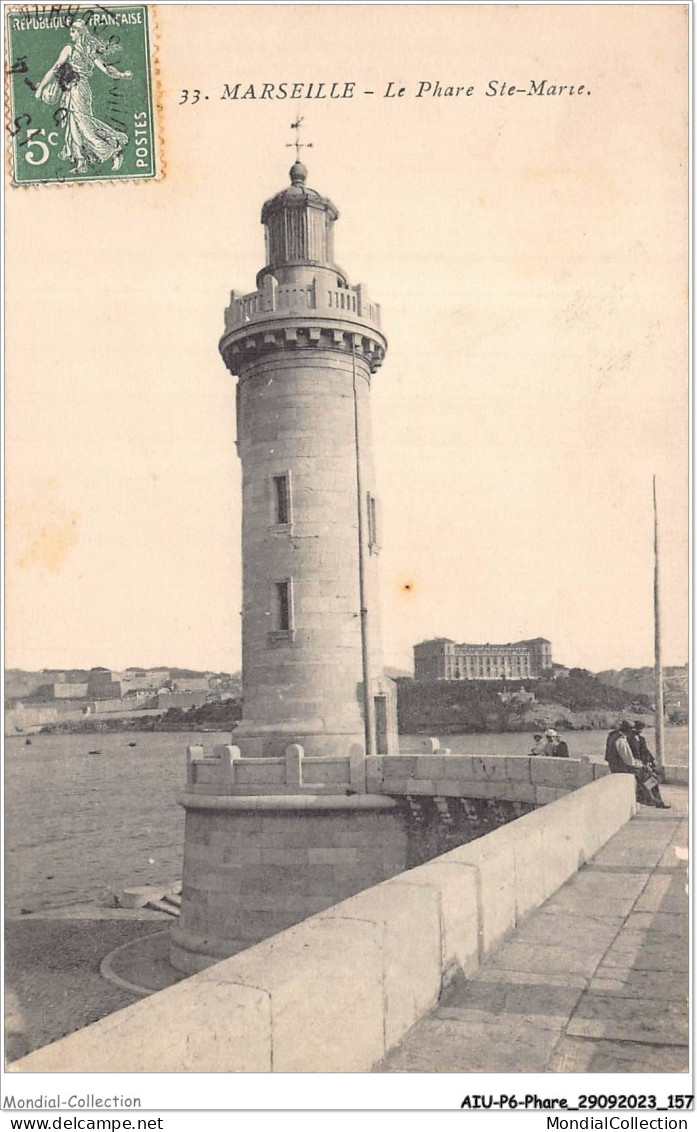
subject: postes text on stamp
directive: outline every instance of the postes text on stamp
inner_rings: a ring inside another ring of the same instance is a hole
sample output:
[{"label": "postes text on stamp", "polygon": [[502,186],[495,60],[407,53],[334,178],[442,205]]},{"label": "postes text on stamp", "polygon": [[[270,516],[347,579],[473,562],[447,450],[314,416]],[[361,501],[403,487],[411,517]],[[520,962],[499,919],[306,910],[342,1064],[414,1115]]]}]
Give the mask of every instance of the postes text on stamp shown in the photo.
[{"label": "postes text on stamp", "polygon": [[154,117],[148,8],[144,6],[86,6],[38,5],[7,10],[9,136],[13,183],[19,185],[147,179],[158,176]]}]

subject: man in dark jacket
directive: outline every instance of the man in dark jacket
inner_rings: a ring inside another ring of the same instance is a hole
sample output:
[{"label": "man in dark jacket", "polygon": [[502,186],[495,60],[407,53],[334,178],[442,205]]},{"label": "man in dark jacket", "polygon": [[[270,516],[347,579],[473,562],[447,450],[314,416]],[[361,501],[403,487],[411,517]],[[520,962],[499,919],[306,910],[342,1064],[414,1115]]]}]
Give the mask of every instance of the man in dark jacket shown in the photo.
[{"label": "man in dark jacket", "polygon": [[569,751],[567,743],[559,736],[553,750],[553,757],[560,758],[569,758]]},{"label": "man in dark jacket", "polygon": [[648,747],[646,740],[643,734],[644,724],[641,720],[634,720],[633,729],[636,746],[636,757],[645,765],[654,771],[656,770],[656,764],[654,756]]},{"label": "man in dark jacket", "polygon": [[629,736],[634,734],[628,721],[623,720],[618,727],[614,729],[607,735],[605,757],[612,773],[634,773],[634,754]]},{"label": "man in dark jacket", "polygon": [[632,773],[636,780],[636,797],[640,803],[661,808],[671,808],[662,799],[658,787],[658,783],[649,766],[645,766],[638,756],[639,746],[634,728],[628,721],[623,720],[618,727],[610,732],[607,737],[605,757],[612,773]]}]

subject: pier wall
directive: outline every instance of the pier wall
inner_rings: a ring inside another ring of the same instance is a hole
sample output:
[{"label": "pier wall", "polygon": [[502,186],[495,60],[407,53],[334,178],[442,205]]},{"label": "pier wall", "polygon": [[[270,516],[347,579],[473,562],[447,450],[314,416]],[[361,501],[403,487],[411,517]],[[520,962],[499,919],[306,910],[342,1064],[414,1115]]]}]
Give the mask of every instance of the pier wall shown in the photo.
[{"label": "pier wall", "polygon": [[630,776],[604,776],[466,845],[372,887],[208,969],[11,1064],[12,1072],[59,1072],[87,1070],[94,1072],[358,1072],[370,1070],[437,1001],[444,986],[457,977],[468,977],[494,947],[608,841],[635,814],[634,783]]},{"label": "pier wall", "polygon": [[289,744],[282,758],[244,758],[236,746],[218,746],[208,755],[200,745],[187,749],[187,789],[178,799],[186,810],[181,919],[172,933],[170,961],[181,973],[193,975],[366,889],[480,837],[609,773],[606,768],[583,761],[528,757],[457,757],[440,748],[436,739],[422,739],[419,753],[365,758],[359,744],[346,756],[307,756],[301,744]]}]

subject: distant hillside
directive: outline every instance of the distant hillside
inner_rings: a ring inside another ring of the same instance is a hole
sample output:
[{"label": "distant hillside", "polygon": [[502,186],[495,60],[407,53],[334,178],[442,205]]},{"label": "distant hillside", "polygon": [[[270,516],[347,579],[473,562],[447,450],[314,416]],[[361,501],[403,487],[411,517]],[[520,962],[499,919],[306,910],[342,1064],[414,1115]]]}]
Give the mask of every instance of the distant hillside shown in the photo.
[{"label": "distant hillside", "polygon": [[[686,720],[689,709],[689,669],[687,664],[682,666],[667,666],[663,668],[664,698],[667,717],[675,722]],[[641,668],[624,668],[620,670],[608,670],[597,673],[598,680],[610,687],[619,689],[635,698],[645,696],[652,704],[654,699],[654,672],[653,667],[646,666]]]},{"label": "distant hillside", "polygon": [[[654,667],[645,666],[640,668],[624,668],[620,670],[607,670],[597,673],[597,679],[610,686],[620,688],[632,694],[641,693],[653,698],[654,690]],[[687,687],[689,675],[688,665],[681,666],[665,666],[663,670],[664,682],[666,689],[670,688]]]},{"label": "distant hillside", "polygon": [[[398,712],[400,732],[408,734],[421,732],[438,733],[532,730],[540,726],[556,726],[562,729],[612,726],[623,711],[633,702],[648,707],[648,698],[607,685],[585,669],[570,669],[566,678],[545,680],[509,681],[418,681],[411,679],[398,679]],[[504,704],[498,695],[503,691],[513,691],[524,687],[535,694],[536,702],[532,704]]]},{"label": "distant hillside", "polygon": [[640,692],[652,698],[654,690],[654,671],[652,667],[645,666],[640,668],[624,668],[620,670],[606,670],[596,673],[598,680],[611,687],[619,688],[632,694]]}]

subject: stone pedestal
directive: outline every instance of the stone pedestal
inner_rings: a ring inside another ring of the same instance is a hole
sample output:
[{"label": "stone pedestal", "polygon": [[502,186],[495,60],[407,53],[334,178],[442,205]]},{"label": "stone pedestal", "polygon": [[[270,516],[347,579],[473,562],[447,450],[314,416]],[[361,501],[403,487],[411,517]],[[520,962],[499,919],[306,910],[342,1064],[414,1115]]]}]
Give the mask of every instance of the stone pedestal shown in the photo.
[{"label": "stone pedestal", "polygon": [[172,934],[170,962],[179,971],[192,974],[404,870],[407,863],[407,832],[404,816],[392,798],[365,792],[365,761],[359,748],[350,757],[305,758],[301,746],[291,743],[282,759],[242,759],[236,747],[217,747],[212,757],[204,755],[201,748],[189,748],[187,791],[178,798],[186,810],[185,847],[181,919]]}]

